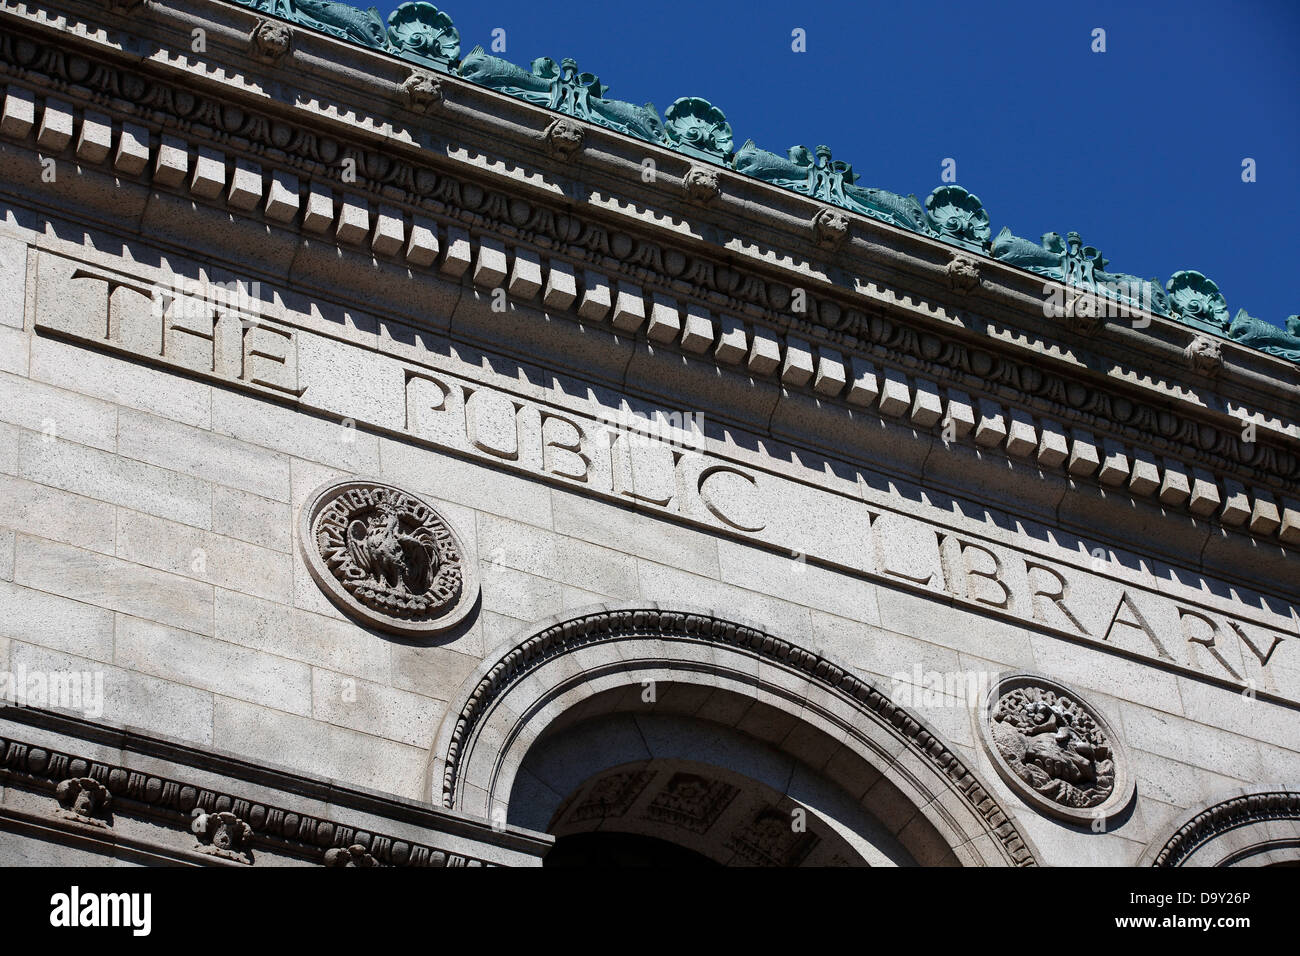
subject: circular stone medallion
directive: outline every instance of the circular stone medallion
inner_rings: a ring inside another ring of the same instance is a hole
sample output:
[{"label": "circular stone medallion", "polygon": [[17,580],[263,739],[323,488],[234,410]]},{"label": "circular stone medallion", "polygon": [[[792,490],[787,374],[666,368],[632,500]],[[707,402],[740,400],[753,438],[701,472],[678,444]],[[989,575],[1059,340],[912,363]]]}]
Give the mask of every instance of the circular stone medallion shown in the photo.
[{"label": "circular stone medallion", "polygon": [[1126,749],[1104,717],[1075,692],[1045,677],[1018,672],[1001,674],[988,693],[979,721],[983,743],[1000,776],[1020,798],[1041,812],[1072,823],[1088,825],[1122,811],[1136,790]]},{"label": "circular stone medallion", "polygon": [[477,598],[477,580],[456,532],[426,500],[398,488],[369,479],[357,479],[323,485],[310,496],[299,517],[300,543],[309,572],[335,605],[361,623],[396,635],[425,636],[446,630],[461,621],[472,610]]}]

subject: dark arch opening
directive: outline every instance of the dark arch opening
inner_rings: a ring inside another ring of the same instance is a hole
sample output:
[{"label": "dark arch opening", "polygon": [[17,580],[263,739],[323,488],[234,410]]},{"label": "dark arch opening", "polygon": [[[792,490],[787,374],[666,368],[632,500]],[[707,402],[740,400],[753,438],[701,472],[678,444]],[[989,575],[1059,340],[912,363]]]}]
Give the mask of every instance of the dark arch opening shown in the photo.
[{"label": "dark arch opening", "polygon": [[[610,712],[573,723],[558,719],[530,750],[517,777],[510,804],[510,822],[551,833],[561,842],[580,834],[610,835],[609,854],[632,853],[621,836],[642,836],[687,849],[718,864],[734,866],[798,866],[913,865],[916,861],[879,820],[853,796],[789,754],[730,728],[694,718],[644,710],[640,713]],[[593,840],[563,847],[555,865],[576,865],[582,852],[596,855],[603,841]],[[674,865],[661,853],[654,865]],[[613,865],[591,855],[592,865]]]},{"label": "dark arch opening", "polygon": [[721,865],[702,854],[668,840],[637,834],[606,831],[605,832],[575,833],[560,837],[543,862],[544,867],[565,868],[625,868],[670,867],[674,868],[717,867]]}]

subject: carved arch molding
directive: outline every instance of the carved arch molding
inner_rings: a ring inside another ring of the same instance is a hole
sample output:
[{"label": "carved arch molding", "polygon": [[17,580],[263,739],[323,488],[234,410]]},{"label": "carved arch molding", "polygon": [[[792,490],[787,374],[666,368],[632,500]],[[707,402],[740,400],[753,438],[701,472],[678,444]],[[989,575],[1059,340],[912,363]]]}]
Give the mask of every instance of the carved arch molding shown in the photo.
[{"label": "carved arch molding", "polygon": [[525,758],[543,734],[616,708],[635,709],[648,681],[658,688],[657,711],[672,712],[672,699],[688,700],[690,691],[752,700],[745,718],[776,729],[765,741],[801,758],[816,751],[821,774],[861,798],[863,808],[889,824],[916,859],[934,859],[937,846],[948,862],[966,865],[1037,866],[1037,853],[978,773],[919,718],[890,700],[889,695],[846,668],[775,635],[707,613],[646,606],[596,609],[567,619],[551,619],[525,638],[488,657],[465,683],[435,742],[432,765],[433,801],[453,810],[512,821],[509,801]]},{"label": "carved arch molding", "polygon": [[1155,867],[1300,865],[1300,781],[1288,781],[1289,786],[1237,790],[1224,794],[1216,801],[1180,816],[1165,836],[1152,841],[1141,856],[1138,865]]}]

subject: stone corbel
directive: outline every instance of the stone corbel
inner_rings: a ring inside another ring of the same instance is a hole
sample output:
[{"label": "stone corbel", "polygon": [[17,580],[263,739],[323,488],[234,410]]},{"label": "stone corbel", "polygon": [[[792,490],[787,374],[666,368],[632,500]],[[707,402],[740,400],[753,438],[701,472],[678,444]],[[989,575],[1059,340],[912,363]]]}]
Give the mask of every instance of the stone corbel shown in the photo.
[{"label": "stone corbel", "polygon": [[1189,367],[1194,370],[1210,376],[1217,375],[1225,365],[1221,347],[1218,340],[1208,335],[1198,335],[1193,341],[1189,343],[1184,352]]},{"label": "stone corbel", "polygon": [[1102,305],[1097,296],[1086,292],[1077,292],[1066,304],[1064,317],[1069,328],[1078,333],[1091,336],[1100,332],[1105,324]]},{"label": "stone corbel", "polygon": [[566,161],[572,159],[582,148],[585,137],[585,130],[581,124],[566,117],[558,117],[547,126],[542,135],[550,155]]},{"label": "stone corbel", "polygon": [[427,114],[441,107],[444,99],[441,81],[433,74],[423,70],[415,69],[401,85],[401,91],[405,96],[408,106],[414,111]]},{"label": "stone corbel", "polygon": [[947,273],[951,286],[955,291],[966,292],[972,291],[980,285],[980,273],[979,266],[976,260],[969,256],[963,255],[954,255],[947,267]]},{"label": "stone corbel", "polygon": [[716,169],[699,164],[691,166],[683,181],[683,188],[689,200],[702,204],[710,203],[719,197],[721,193],[720,178]]},{"label": "stone corbel", "polygon": [[290,50],[293,38],[293,31],[287,24],[273,19],[261,18],[250,34],[250,49],[259,60],[270,63],[275,63],[281,60]]},{"label": "stone corbel", "polygon": [[849,235],[850,230],[849,221],[847,215],[838,209],[830,208],[823,208],[812,219],[811,226],[817,245],[824,249],[834,249],[842,245]]}]

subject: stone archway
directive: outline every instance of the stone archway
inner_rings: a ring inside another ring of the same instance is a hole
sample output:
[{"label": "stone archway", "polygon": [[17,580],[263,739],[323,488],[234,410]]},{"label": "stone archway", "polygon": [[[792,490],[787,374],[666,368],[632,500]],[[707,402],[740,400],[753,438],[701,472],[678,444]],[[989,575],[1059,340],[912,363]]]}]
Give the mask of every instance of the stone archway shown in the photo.
[{"label": "stone archway", "polygon": [[[919,718],[891,701],[888,695],[843,666],[756,627],[725,620],[714,614],[643,606],[611,609],[602,606],[563,620],[555,618],[489,656],[465,684],[441,728],[433,754],[434,801],[451,809],[520,825],[551,826],[562,803],[598,781],[603,773],[640,759],[709,763],[717,773],[740,772],[726,758],[702,760],[697,745],[721,734],[743,738],[807,770],[810,782],[805,803],[815,820],[853,845],[863,861],[887,857],[899,847],[916,863],[972,865],[1036,865],[1036,853],[974,769]],[[574,773],[570,792],[548,794],[551,819],[541,821],[537,795],[529,796],[526,763],[593,720],[617,720],[619,715],[693,722],[699,732],[678,734],[680,752],[592,754]],[[784,796],[789,786],[750,772],[744,775]]]},{"label": "stone archway", "polygon": [[1288,786],[1263,789],[1238,789],[1224,794],[1216,801],[1180,816],[1166,833],[1151,842],[1141,856],[1138,865],[1160,867],[1207,866],[1300,866],[1300,787]]},{"label": "stone archway", "polygon": [[[657,686],[653,704],[620,688],[605,691],[552,723],[529,750],[513,782],[508,822],[566,839],[576,834],[630,834],[670,842],[717,863],[753,866],[840,865],[897,865],[917,862],[956,863],[956,859],[936,833],[920,823],[908,832],[909,850],[873,812],[895,821],[908,811],[902,800],[887,808],[879,805],[889,788],[874,791],[865,808],[857,792],[879,782],[878,776],[848,777],[848,765],[837,762],[838,782],[774,744],[799,725],[793,715],[785,718],[729,691],[684,682]],[[806,733],[791,748],[816,761],[837,749],[833,741],[816,742]],[[728,719],[741,715],[738,727],[727,726]]]}]

